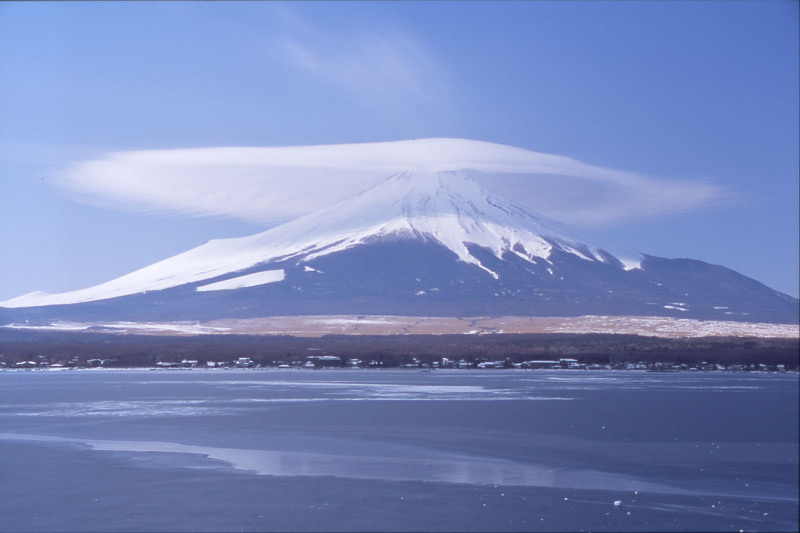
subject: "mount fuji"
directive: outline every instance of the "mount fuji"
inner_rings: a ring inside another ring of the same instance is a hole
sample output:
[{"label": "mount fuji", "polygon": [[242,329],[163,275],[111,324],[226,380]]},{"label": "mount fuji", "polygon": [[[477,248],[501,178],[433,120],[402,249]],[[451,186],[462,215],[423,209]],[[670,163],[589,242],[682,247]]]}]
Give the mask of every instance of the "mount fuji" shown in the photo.
[{"label": "mount fuji", "polygon": [[464,171],[414,171],[397,173],[356,196],[250,237],[216,240],[92,288],[59,294],[32,293],[0,303],[0,324],[62,320],[204,320],[299,315],[514,316],[574,316],[591,315],[652,316],[797,324],[799,301],[726,268],[690,259],[668,259],[644,255],[615,254],[576,238],[560,224],[486,191]]}]

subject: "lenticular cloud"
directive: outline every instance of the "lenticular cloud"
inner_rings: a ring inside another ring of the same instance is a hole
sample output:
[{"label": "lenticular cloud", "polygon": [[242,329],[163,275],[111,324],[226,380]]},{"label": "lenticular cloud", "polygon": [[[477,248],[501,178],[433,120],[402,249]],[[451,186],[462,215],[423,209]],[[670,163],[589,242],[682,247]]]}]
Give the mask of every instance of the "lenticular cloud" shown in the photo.
[{"label": "lenticular cloud", "polygon": [[702,207],[724,195],[722,188],[704,183],[665,180],[586,164],[571,158],[487,142],[458,139],[421,139],[378,143],[277,147],[228,147],[116,152],[74,165],[59,176],[60,185],[84,201],[147,212],[235,218],[261,224],[269,224],[287,220],[316,210],[363,191],[389,176],[403,171],[422,172],[465,171],[489,188],[511,197],[529,208],[565,222],[580,225],[618,222],[623,220]]}]

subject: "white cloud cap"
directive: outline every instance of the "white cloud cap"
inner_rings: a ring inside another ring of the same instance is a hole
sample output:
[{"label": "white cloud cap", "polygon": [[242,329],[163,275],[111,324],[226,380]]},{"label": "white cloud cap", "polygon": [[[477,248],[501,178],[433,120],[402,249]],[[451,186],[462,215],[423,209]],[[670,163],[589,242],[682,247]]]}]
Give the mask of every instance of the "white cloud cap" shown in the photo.
[{"label": "white cloud cap", "polygon": [[481,141],[457,139],[420,139],[377,143],[276,147],[226,147],[116,152],[74,165],[58,176],[60,185],[85,201],[146,212],[228,217],[261,224],[274,224],[314,211],[358,193],[396,172],[467,171],[489,188],[494,189],[531,209],[570,224],[585,225],[605,223],[700,208],[724,196],[725,189],[701,182],[667,180],[585,164],[572,158]]}]

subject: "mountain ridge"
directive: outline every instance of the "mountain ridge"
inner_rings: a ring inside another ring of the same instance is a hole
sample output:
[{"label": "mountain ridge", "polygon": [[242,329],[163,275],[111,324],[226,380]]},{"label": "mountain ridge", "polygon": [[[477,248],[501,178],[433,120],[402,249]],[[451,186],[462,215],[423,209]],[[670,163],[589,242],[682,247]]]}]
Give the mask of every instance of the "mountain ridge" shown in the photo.
[{"label": "mountain ridge", "polygon": [[154,317],[180,319],[318,314],[396,314],[410,316],[535,316],[630,315],[792,323],[798,322],[797,300],[726,268],[694,260],[615,254],[575,238],[561,224],[487,192],[464,171],[399,172],[352,198],[253,236],[210,241],[198,247],[97,286],[55,295],[33,293],[2,303],[1,321],[40,320],[90,316],[144,319]]}]

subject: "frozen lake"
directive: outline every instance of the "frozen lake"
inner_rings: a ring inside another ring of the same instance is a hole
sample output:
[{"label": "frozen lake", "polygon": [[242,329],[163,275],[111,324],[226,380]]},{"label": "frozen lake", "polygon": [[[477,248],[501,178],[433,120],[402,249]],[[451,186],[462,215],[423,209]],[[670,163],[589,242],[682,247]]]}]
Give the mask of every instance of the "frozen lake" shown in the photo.
[{"label": "frozen lake", "polygon": [[243,530],[342,531],[709,530],[797,530],[798,522],[798,376],[748,373],[656,373],[613,371],[261,371],[257,370],[0,372],[0,531],[214,531]]}]

